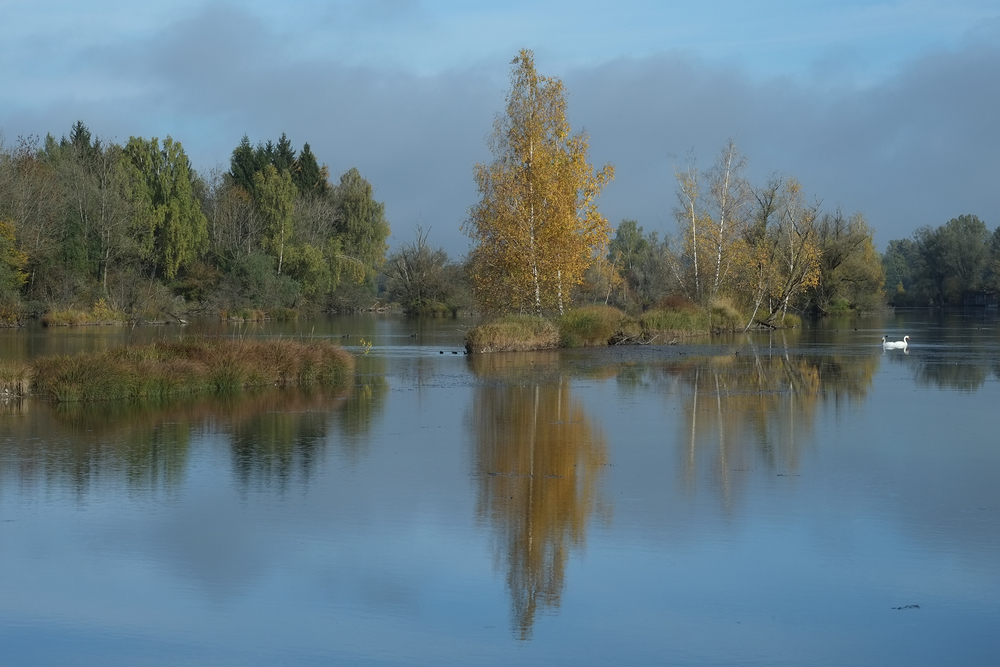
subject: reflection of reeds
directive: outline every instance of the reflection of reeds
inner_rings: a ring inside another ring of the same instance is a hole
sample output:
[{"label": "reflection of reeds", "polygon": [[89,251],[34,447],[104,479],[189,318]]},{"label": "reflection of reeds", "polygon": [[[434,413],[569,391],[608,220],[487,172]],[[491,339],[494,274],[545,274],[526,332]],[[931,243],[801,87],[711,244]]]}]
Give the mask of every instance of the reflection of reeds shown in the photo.
[{"label": "reflection of reeds", "polygon": [[63,402],[125,400],[141,398],[160,398],[178,395],[209,392],[229,392],[259,386],[330,386],[344,383],[353,374],[353,358],[340,347],[324,342],[305,343],[287,339],[269,341],[216,339],[156,343],[144,346],[127,346],[92,354],[44,357],[32,361],[30,368],[34,375],[32,391],[41,396]]}]

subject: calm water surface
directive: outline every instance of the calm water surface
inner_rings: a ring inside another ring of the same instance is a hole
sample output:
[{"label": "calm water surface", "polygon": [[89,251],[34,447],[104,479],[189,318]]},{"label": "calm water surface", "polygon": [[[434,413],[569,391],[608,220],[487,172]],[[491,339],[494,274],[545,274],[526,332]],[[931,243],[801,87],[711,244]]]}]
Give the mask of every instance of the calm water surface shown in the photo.
[{"label": "calm water surface", "polygon": [[[357,380],[347,391],[289,391],[135,406],[54,406],[32,400],[0,404],[0,660],[11,665],[552,665],[980,665],[1000,663],[1000,326],[996,313],[937,314],[920,312],[867,320],[830,320],[793,332],[699,339],[683,345],[477,356],[461,354],[465,321],[412,322],[393,316],[357,316],[250,328],[216,324],[179,327],[0,331],[0,352],[7,358],[71,352],[177,335],[336,337],[359,357]],[[912,337],[908,352],[881,350],[881,335]]]}]

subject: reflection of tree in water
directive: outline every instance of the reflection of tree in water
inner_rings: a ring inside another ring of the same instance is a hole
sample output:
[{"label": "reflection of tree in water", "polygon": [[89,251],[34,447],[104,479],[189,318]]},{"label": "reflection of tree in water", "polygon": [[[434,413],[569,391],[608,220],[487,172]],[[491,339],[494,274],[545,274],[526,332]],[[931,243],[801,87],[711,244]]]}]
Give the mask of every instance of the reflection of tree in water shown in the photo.
[{"label": "reflection of tree in water", "polygon": [[297,471],[303,481],[308,479],[319,453],[326,444],[329,418],[326,397],[309,392],[296,392],[298,400],[291,403],[286,401],[276,404],[271,397],[276,394],[272,392],[255,400],[238,403],[230,414],[231,445],[234,470],[238,481],[243,487],[255,482],[263,487],[274,483],[283,489]]},{"label": "reflection of tree in water", "polygon": [[[124,482],[131,490],[151,492],[177,488],[186,475],[192,434],[206,431],[230,435],[235,476],[244,486],[252,481],[268,484],[275,480],[282,487],[296,472],[306,479],[337,426],[353,438],[337,438],[338,443],[359,438],[375,412],[371,396],[345,397],[345,390],[306,391],[289,388],[219,397],[191,397],[158,402],[54,405],[31,399],[0,405],[0,480],[13,478],[23,485],[43,484],[72,488],[77,495],[84,498],[94,484]],[[346,418],[347,428],[336,412],[348,408],[355,413]]]},{"label": "reflection of tree in water", "polygon": [[[536,360],[529,356],[523,358],[525,365],[506,369],[477,369],[489,379],[475,389],[470,420],[475,436],[475,471],[479,484],[477,517],[493,527],[497,563],[507,567],[507,584],[512,600],[512,623],[520,639],[529,639],[538,609],[558,607],[564,584],[565,569],[570,550],[584,547],[587,521],[597,506],[598,482],[607,457],[604,437],[590,422],[579,403],[571,399],[569,382],[558,378],[553,382],[525,382],[525,373],[530,374]],[[500,379],[506,370],[522,380],[511,384]],[[497,355],[496,363],[510,362],[511,356]]]},{"label": "reflection of tree in water", "polygon": [[176,488],[183,478],[187,463],[192,419],[182,413],[166,411],[161,405],[150,405],[143,408],[128,404],[51,404],[27,399],[4,406],[0,435],[4,453],[0,460],[0,477],[16,476],[20,484],[29,486],[40,483],[70,488],[80,498],[85,497],[91,488],[104,482],[120,483],[123,479],[129,489],[140,491],[170,490]]},{"label": "reflection of tree in water", "polygon": [[905,355],[897,354],[891,356],[892,361],[913,367],[916,382],[922,386],[931,386],[942,389],[952,389],[969,392],[977,391],[987,380],[991,373],[1000,380],[1000,363],[996,359],[994,348],[990,346],[983,351],[966,347],[953,351],[923,350]]},{"label": "reflection of tree in water", "polygon": [[337,414],[337,425],[341,433],[340,448],[347,460],[355,463],[363,457],[372,440],[368,437],[373,421],[382,414],[389,391],[389,383],[384,375],[367,375],[357,377],[353,389],[344,401]]},{"label": "reflection of tree in water", "polygon": [[917,383],[923,386],[933,386],[946,389],[956,389],[970,392],[978,390],[986,381],[989,375],[988,359],[984,359],[979,364],[966,361],[959,362],[951,361],[935,363],[922,360],[917,363],[916,378]]},{"label": "reflection of tree in water", "polygon": [[687,397],[683,423],[684,463],[687,479],[693,483],[700,468],[709,465],[721,489],[726,506],[730,506],[745,473],[761,465],[782,475],[798,468],[801,443],[811,436],[817,406],[824,401],[835,405],[863,398],[870,387],[879,362],[877,356],[843,357],[772,351],[768,354],[757,353],[693,360],[668,365],[663,370],[686,387]]}]

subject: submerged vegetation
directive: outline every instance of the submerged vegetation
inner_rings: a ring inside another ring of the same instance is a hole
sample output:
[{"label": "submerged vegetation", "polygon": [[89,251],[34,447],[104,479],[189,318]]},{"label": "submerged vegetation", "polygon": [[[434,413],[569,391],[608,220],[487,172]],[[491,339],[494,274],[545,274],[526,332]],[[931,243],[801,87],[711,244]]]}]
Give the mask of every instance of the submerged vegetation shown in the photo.
[{"label": "submerged vegetation", "polygon": [[295,340],[198,339],[156,343],[140,346],[123,346],[106,351],[68,356],[51,356],[38,358],[29,363],[6,361],[0,364],[0,394],[16,397],[31,394],[60,402],[117,401],[168,397],[204,393],[224,393],[265,386],[336,386],[346,383],[353,375],[354,361],[351,355],[338,346],[328,342],[302,342]]}]

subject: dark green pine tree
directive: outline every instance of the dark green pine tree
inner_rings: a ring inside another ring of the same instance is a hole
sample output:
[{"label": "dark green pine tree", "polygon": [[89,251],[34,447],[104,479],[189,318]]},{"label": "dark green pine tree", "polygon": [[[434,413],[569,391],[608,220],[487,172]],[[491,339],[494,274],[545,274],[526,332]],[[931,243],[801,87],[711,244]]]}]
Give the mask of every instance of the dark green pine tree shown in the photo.
[{"label": "dark green pine tree", "polygon": [[273,150],[270,163],[274,165],[279,173],[286,172],[290,172],[294,169],[295,161],[295,152],[285,133],[283,133]]},{"label": "dark green pine tree", "polygon": [[248,136],[244,135],[239,144],[234,150],[231,157],[231,166],[229,175],[233,182],[251,194],[254,192],[254,182],[253,175],[258,170],[256,152],[250,143]]},{"label": "dark green pine tree", "polygon": [[93,157],[99,147],[97,142],[91,143],[92,134],[83,122],[78,120],[71,128],[69,137],[63,136],[59,143],[62,149],[71,149],[76,156],[84,160],[88,160]]},{"label": "dark green pine tree", "polygon": [[316,158],[312,152],[308,143],[305,143],[295,163],[292,173],[293,180],[300,195],[322,196],[328,193],[329,187],[328,179],[329,174],[326,166],[320,167]]}]

